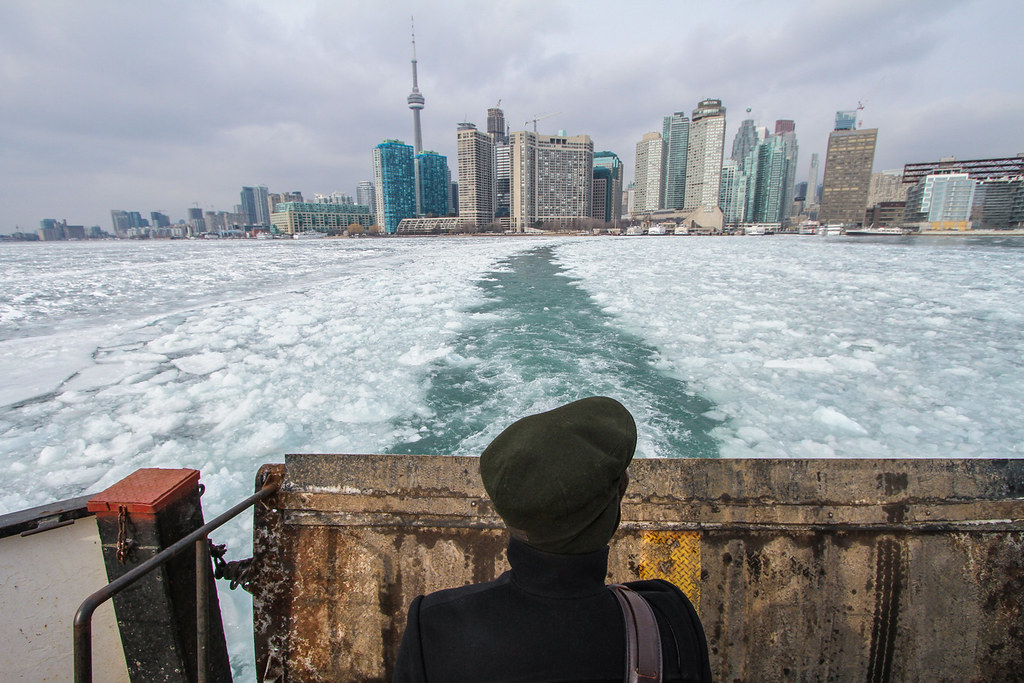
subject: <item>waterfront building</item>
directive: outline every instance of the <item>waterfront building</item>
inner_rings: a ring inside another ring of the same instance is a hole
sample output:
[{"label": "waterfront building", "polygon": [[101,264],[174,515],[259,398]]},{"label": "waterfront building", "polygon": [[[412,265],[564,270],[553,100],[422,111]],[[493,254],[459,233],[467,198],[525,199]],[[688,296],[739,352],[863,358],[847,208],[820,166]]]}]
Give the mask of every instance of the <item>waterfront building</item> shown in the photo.
[{"label": "waterfront building", "polygon": [[770,224],[781,224],[786,214],[786,181],[790,176],[789,171],[790,165],[787,140],[783,135],[773,135],[756,147],[751,156],[756,155],[756,171],[753,195],[749,204],[753,208],[746,218],[746,222]]},{"label": "waterfront building", "polygon": [[325,202],[285,202],[277,204],[275,212],[271,216],[271,223],[278,233],[289,235],[303,232],[314,231],[329,234],[340,234],[355,222],[365,227],[373,223],[373,217],[368,206]]},{"label": "waterfront building", "polygon": [[[202,209],[197,207],[191,207],[187,209],[187,216],[189,229],[188,231],[191,236],[196,236],[201,234],[207,232],[207,228]],[[242,213],[245,222],[249,223],[250,219],[248,214]]]},{"label": "waterfront building", "polygon": [[374,182],[376,190],[376,221],[387,234],[396,234],[399,222],[404,218],[415,217],[417,212],[414,153],[413,147],[398,140],[386,140],[374,147],[373,154]]},{"label": "waterfront building", "polygon": [[427,216],[448,216],[450,208],[451,179],[446,157],[430,150],[416,154],[415,161],[419,171],[420,185],[420,214]]},{"label": "waterfront building", "polygon": [[786,174],[782,182],[782,210],[780,215],[779,222],[783,221],[792,215],[795,185],[796,172],[798,161],[798,145],[795,130],[795,122],[791,120],[776,120],[775,135],[782,139],[783,147],[783,152],[786,158]]},{"label": "waterfront building", "polygon": [[666,209],[682,209],[685,201],[686,169],[690,129],[690,119],[682,112],[677,112],[669,116],[664,116],[663,124],[662,137],[665,143],[665,151],[663,191],[660,207]]},{"label": "waterfront building", "polygon": [[904,220],[906,201],[884,201],[875,204],[868,208],[865,215],[864,225],[874,227],[890,227],[903,226]]},{"label": "waterfront building", "polygon": [[[596,218],[614,224],[621,220],[622,215],[623,177],[624,171],[621,161],[617,155],[609,151],[603,151],[594,153],[595,185],[592,202],[593,208],[592,215]],[[602,172],[602,177],[607,177],[603,193],[598,193],[596,183],[598,169],[608,170],[606,176]]]},{"label": "waterfront building", "polygon": [[131,226],[129,222],[128,213],[123,210],[111,210],[111,215],[113,232],[116,237],[124,237]]},{"label": "waterfront building", "polygon": [[1020,229],[1024,223],[1024,176],[985,179],[977,182],[971,218],[974,229],[996,230],[1005,229]]},{"label": "waterfront building", "polygon": [[916,225],[921,228],[954,229],[967,229],[973,205],[976,183],[967,173],[939,173],[926,176],[918,181],[908,192],[904,216],[904,225]]},{"label": "waterfront building", "polygon": [[[877,137],[877,129],[864,129],[838,128],[830,133],[826,157],[822,193],[818,219],[824,223],[859,224],[863,222],[867,205]],[[837,126],[847,124],[848,120],[840,116],[849,112],[837,112]]]},{"label": "waterfront building", "polygon": [[719,99],[704,99],[692,112],[689,135],[685,191],[684,210],[708,209],[717,207],[720,193],[721,170],[723,158],[726,121],[726,110]]},{"label": "waterfront building", "polygon": [[457,134],[458,215],[479,228],[489,225],[495,220],[495,183],[494,140],[493,135],[479,131],[473,123],[459,123]]},{"label": "waterfront building", "polygon": [[666,146],[662,135],[656,132],[650,132],[643,135],[642,140],[636,145],[634,216],[642,216],[647,213],[657,211],[660,207],[663,184],[665,176],[665,152]]},{"label": "waterfront building", "polygon": [[458,234],[474,232],[480,228],[474,221],[458,216],[443,216],[445,217],[415,218],[405,218],[399,224],[397,233],[403,235],[421,235]]},{"label": "waterfront building", "polygon": [[356,191],[356,204],[369,207],[372,214],[376,212],[375,188],[373,182],[368,180],[357,182]]},{"label": "waterfront building", "polygon": [[55,219],[42,219],[37,232],[39,241],[57,241],[65,239],[63,232],[61,223]]},{"label": "waterfront building", "polygon": [[511,205],[510,228],[523,233],[528,227],[565,228],[577,226],[582,219],[590,219],[592,197],[593,144],[589,135],[544,135],[529,131],[513,132],[510,140],[511,156]]},{"label": "waterfront building", "polygon": [[747,197],[747,177],[742,164],[733,159],[723,160],[721,180],[719,205],[722,209],[724,225],[738,225],[745,222]]},{"label": "waterfront building", "polygon": [[155,227],[170,227],[170,220],[168,216],[160,212],[154,211],[150,213],[150,218],[151,224]]},{"label": "waterfront building", "polygon": [[270,227],[268,190],[266,186],[260,185],[258,186],[244,186],[241,191],[241,204],[243,213],[247,215],[247,225],[259,227]]}]

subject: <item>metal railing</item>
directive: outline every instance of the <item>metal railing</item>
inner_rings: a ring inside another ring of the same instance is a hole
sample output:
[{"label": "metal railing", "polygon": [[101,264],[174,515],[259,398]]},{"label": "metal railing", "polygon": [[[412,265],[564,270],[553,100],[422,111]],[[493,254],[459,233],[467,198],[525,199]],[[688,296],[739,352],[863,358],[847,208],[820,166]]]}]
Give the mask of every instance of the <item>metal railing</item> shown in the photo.
[{"label": "metal railing", "polygon": [[210,568],[210,559],[208,537],[210,533],[250,507],[276,493],[281,485],[281,477],[271,474],[262,484],[260,490],[203,526],[190,533],[156,555],[89,596],[79,607],[74,620],[74,683],[92,683],[92,618],[95,610],[105,602],[150,572],[183,552],[194,544],[196,555],[197,679],[201,683],[207,682],[208,656],[208,615],[209,591],[208,582],[202,577]]}]

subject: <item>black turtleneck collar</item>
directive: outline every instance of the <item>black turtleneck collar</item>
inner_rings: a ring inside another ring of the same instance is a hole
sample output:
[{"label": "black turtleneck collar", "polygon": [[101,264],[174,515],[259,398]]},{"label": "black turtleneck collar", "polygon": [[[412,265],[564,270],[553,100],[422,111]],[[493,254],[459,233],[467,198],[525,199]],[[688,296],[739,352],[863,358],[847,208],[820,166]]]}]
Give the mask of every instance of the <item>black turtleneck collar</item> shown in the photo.
[{"label": "black turtleneck collar", "polygon": [[507,549],[507,557],[511,567],[511,581],[527,593],[554,598],[576,598],[596,594],[604,590],[609,550],[608,546],[593,552],[582,554],[560,554],[545,552],[512,538]]}]

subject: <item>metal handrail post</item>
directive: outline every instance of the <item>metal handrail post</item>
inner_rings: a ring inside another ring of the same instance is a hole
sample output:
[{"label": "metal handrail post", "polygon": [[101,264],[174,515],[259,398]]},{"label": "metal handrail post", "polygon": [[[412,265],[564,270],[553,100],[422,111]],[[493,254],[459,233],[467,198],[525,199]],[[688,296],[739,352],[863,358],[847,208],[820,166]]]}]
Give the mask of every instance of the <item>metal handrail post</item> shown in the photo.
[{"label": "metal handrail post", "polygon": [[208,611],[209,594],[206,573],[209,568],[209,546],[208,537],[204,537],[195,542],[196,580],[196,595],[197,651],[197,683],[206,683],[208,668],[208,640],[209,618]]},{"label": "metal handrail post", "polygon": [[276,493],[281,487],[281,477],[271,474],[256,493],[237,504],[213,520],[187,535],[142,564],[134,568],[85,599],[76,613],[74,621],[74,683],[92,683],[91,620],[94,612],[102,604],[146,574],[175,557],[198,541],[203,540],[213,531],[232,519],[244,510]]}]

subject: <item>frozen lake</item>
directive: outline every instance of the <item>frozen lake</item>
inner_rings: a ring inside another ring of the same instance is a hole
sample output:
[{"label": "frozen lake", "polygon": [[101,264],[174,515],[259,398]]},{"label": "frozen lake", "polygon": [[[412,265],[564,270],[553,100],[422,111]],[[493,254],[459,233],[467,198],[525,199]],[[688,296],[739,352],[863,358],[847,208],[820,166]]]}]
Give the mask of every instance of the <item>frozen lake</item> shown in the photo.
[{"label": "frozen lake", "polygon": [[[638,418],[640,457],[1024,457],[1024,238],[891,238],[887,240],[777,236],[764,238],[517,238],[0,244],[0,471],[8,484],[0,495],[0,513],[100,490],[140,467],[191,467],[202,471],[207,519],[251,492],[258,465],[282,460],[285,452],[379,452],[477,454],[503,427],[520,416],[594,393],[619,398]],[[251,659],[251,634],[244,596],[222,597],[237,668]],[[229,544],[229,560],[249,556],[247,519],[214,537]]]}]

